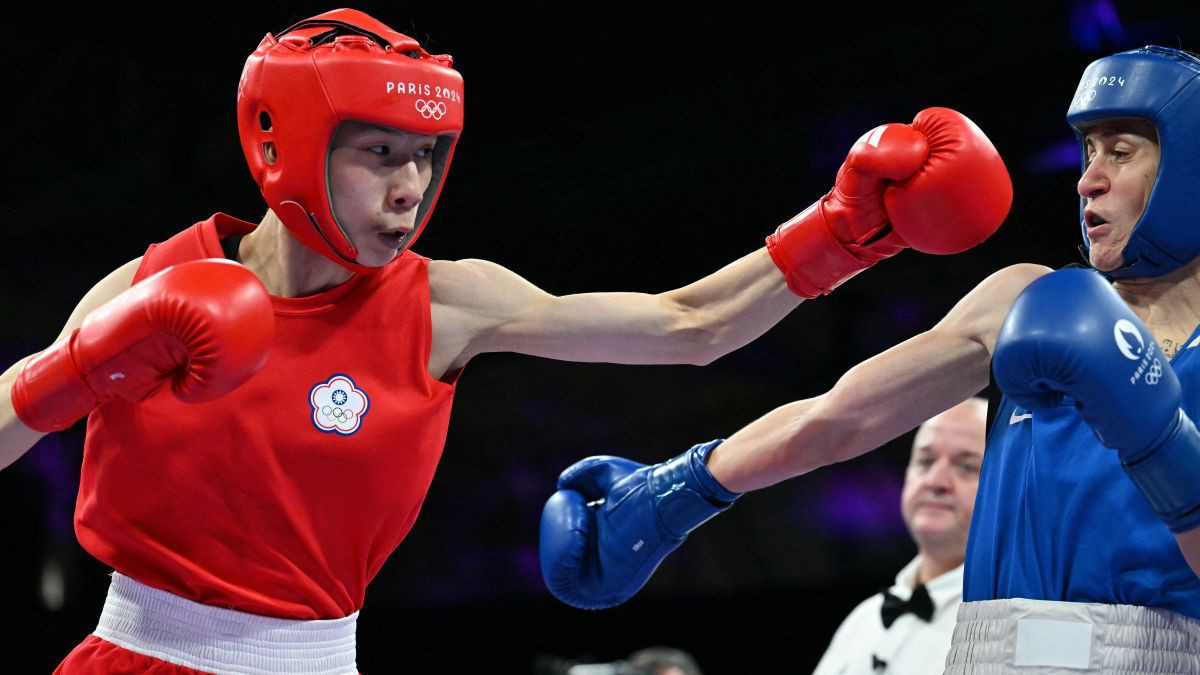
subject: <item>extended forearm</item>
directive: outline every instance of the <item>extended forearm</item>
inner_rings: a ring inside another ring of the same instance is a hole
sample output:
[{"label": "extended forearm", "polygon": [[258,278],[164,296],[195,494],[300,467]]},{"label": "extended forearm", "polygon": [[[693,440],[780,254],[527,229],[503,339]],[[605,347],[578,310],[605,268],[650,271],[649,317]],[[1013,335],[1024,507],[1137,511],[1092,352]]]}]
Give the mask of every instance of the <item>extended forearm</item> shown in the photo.
[{"label": "extended forearm", "polygon": [[697,351],[695,361],[707,363],[749,343],[774,326],[803,300],[788,290],[784,277],[764,249],[760,249],[685,287],[663,294],[664,298],[686,315],[694,329],[680,334],[688,336],[689,344]]},{"label": "extended forearm", "polygon": [[773,411],[731,436],[709,459],[709,468],[720,484],[733,492],[743,492],[766,487],[826,465],[857,457],[913,429],[927,419],[978,392],[987,384],[989,358],[981,344],[930,330],[848,370],[830,392],[815,398],[788,404]]}]

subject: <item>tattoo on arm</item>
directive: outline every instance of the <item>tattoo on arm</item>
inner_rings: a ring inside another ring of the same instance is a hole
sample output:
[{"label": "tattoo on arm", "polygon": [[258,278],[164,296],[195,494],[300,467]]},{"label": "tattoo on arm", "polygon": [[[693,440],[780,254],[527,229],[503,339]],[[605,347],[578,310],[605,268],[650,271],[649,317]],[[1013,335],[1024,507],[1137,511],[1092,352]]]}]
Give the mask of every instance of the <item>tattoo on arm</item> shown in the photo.
[{"label": "tattoo on arm", "polygon": [[1171,340],[1167,339],[1163,339],[1161,347],[1164,354],[1168,359],[1174,358],[1178,350],[1178,345]]}]

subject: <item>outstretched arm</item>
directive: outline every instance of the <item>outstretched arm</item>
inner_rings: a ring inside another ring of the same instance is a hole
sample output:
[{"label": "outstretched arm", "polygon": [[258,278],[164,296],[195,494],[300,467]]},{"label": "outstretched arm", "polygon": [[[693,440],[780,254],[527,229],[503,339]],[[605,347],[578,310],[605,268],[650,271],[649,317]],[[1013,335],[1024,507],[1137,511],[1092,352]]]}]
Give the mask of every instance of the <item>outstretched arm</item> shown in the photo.
[{"label": "outstretched arm", "polygon": [[548,294],[506,268],[481,260],[430,263],[430,275],[436,348],[452,352],[455,357],[446,370],[461,365],[478,353],[508,351],[572,361],[648,364],[675,363],[705,364],[761,335],[802,301],[786,288],[782,275],[764,250],[756,251],[685,287],[655,295],[636,293],[585,293],[558,297]]},{"label": "outstretched arm", "polygon": [[1050,270],[1036,265],[1018,265],[992,275],[965,297],[936,327],[851,369],[828,394],[781,407],[726,440],[697,445],[672,460],[651,466],[612,456],[589,457],[568,468],[559,477],[557,491],[545,504],[539,536],[543,577],[554,595],[572,606],[594,609],[619,605],[638,591],[664,557],[684,540],[690,531],[729,506],[742,492],[765,487],[818,467],[865,453],[972,395],[986,385],[990,360],[1004,316],[1024,286]]},{"label": "outstretched arm", "polygon": [[819,467],[857,457],[909,431],[936,414],[977,393],[987,385],[991,357],[998,331],[1008,310],[1023,288],[1050,270],[1038,265],[1015,265],[989,276],[967,295],[935,327],[852,368],[824,395],[782,406],[737,432],[714,451],[707,466],[719,483],[735,493],[759,489],[808,472]]},{"label": "outstretched arm", "polygon": [[959,252],[986,239],[1003,221],[1011,201],[1011,185],[1002,161],[982,131],[960,113],[936,107],[921,112],[911,124],[887,124],[866,133],[852,147],[832,191],[779,228],[767,241],[767,246],[690,285],[659,295],[604,293],[552,297],[512,273],[483,261],[432,264],[430,268],[435,340],[431,370],[436,376],[462,366],[472,355],[493,351],[511,351],[570,360],[630,363],[706,363],[753,340],[798,304],[800,299],[825,294],[871,265],[908,247],[939,254]]}]

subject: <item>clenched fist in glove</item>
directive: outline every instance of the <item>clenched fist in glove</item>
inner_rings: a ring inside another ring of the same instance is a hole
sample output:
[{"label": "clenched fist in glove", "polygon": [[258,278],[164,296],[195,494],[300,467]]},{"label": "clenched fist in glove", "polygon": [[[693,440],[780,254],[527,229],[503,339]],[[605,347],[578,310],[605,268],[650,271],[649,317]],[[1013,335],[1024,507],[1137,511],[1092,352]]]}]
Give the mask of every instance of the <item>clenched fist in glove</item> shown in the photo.
[{"label": "clenched fist in glove", "polygon": [[613,456],[590,457],[570,466],[560,475],[557,492],[547,501],[543,511],[540,534],[540,557],[543,576],[549,590],[564,603],[584,609],[601,609],[621,604],[640,590],[664,558],[684,541],[690,531],[729,506],[741,495],[724,490],[706,468],[707,457],[722,441],[714,441],[693,447],[672,460],[652,466]]},{"label": "clenched fist in glove", "polygon": [[987,137],[973,122],[958,112],[944,108],[931,108],[921,111],[911,124],[885,124],[863,135],[853,146],[829,194],[783,225],[767,239],[768,250],[793,292],[808,299],[827,293],[866,268],[909,247],[926,253],[943,254],[958,253],[982,242],[1000,226],[1012,202],[1012,186],[1004,163]]},{"label": "clenched fist in glove", "polygon": [[265,362],[274,339],[274,315],[269,295],[254,273],[237,263],[216,259],[191,261],[168,268],[136,284],[89,314],[79,328],[27,362],[15,380],[11,395],[15,411],[26,427],[43,432],[65,429],[98,406],[116,397],[141,402],[167,383],[182,401],[197,402],[215,399],[247,381]]}]

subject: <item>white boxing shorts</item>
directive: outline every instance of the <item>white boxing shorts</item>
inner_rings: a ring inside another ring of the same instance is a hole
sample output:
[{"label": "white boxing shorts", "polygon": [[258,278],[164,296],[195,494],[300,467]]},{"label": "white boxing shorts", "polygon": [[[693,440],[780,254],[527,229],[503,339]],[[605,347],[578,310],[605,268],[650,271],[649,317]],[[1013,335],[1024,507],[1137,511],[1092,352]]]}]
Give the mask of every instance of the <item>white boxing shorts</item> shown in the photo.
[{"label": "white boxing shorts", "polygon": [[1144,673],[1190,675],[1200,674],[1200,621],[1168,610],[1137,606],[1016,599],[965,602],[960,606],[945,669],[945,674],[1002,675],[1076,675],[1080,673]]}]

